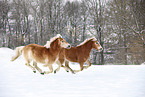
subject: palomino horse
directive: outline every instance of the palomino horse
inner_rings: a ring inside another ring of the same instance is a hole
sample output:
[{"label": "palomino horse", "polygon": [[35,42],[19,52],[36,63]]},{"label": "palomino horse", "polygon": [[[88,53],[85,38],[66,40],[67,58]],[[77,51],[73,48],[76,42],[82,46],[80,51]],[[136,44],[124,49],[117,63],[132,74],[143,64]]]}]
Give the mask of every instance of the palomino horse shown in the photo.
[{"label": "palomino horse", "polygon": [[[78,72],[83,70],[84,67],[86,69],[91,66],[91,64],[89,60],[88,61],[90,53],[92,48],[93,48],[99,51],[100,49],[100,51],[103,50],[103,49],[99,43],[96,38],[93,37],[93,38],[88,39],[84,41],[84,42],[79,45],[75,47],[70,47],[72,48],[68,49],[63,48],[60,53],[59,56],[59,57],[58,61],[62,64],[63,64],[65,60],[65,67],[62,65],[60,65],[66,69],[68,69],[73,73]],[[69,66],[69,61],[72,62],[76,62],[80,64],[80,70],[72,70]],[[90,66],[84,66],[83,68],[83,65],[86,61],[89,65]],[[56,72],[55,70],[54,72]]]},{"label": "palomino horse", "polygon": [[[16,54],[14,57],[13,56],[11,61],[13,61],[18,58],[22,53],[23,55],[23,56],[25,60],[26,64],[25,65],[29,67],[33,70],[34,74],[36,72],[35,68],[42,74],[48,74],[53,72],[52,64],[58,59],[60,50],[63,48],[67,48],[70,47],[70,44],[65,41],[59,33],[57,36],[53,37],[50,41],[50,47],[46,48],[46,47],[35,44],[30,44],[26,46],[17,47],[16,50]],[[51,71],[46,71],[42,72],[42,71],[38,66],[37,68],[37,63],[41,63],[46,65],[43,66],[48,67],[49,67],[49,70]],[[30,65],[30,63],[33,59],[33,63],[34,67]],[[61,66],[62,65],[59,65],[59,69]]]}]

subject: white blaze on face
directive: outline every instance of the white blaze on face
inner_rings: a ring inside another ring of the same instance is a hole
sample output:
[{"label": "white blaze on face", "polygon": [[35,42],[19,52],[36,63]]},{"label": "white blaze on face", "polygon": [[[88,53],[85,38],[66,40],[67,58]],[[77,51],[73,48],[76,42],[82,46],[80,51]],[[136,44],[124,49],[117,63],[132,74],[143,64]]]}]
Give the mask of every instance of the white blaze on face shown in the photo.
[{"label": "white blaze on face", "polygon": [[103,50],[102,46],[98,43],[99,45],[98,49],[102,51]]},{"label": "white blaze on face", "polygon": [[102,47],[101,44],[98,48],[99,50],[103,48]]},{"label": "white blaze on face", "polygon": [[66,48],[67,48],[71,45],[70,44],[63,41],[62,40],[61,47]]},{"label": "white blaze on face", "polygon": [[[101,49],[103,49],[101,45],[98,43],[100,46],[98,47],[99,51]],[[97,41],[97,40],[94,36],[92,41]]]}]

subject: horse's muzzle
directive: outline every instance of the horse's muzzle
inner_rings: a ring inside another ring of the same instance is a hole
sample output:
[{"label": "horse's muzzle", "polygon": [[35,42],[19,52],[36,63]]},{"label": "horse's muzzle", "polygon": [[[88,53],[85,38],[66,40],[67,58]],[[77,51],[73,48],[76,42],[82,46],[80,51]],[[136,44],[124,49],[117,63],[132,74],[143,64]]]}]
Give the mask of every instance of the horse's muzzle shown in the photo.
[{"label": "horse's muzzle", "polygon": [[71,47],[71,45],[68,45],[67,49],[70,49]]},{"label": "horse's muzzle", "polygon": [[100,48],[99,51],[103,51],[103,48]]}]

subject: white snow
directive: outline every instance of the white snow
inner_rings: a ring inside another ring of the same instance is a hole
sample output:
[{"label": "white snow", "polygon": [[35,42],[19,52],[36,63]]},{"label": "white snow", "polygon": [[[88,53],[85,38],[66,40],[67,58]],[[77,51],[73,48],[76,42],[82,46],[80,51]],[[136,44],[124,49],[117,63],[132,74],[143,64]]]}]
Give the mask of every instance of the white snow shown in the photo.
[{"label": "white snow", "polygon": [[145,62],[141,64],[141,65],[145,65]]},{"label": "white snow", "polygon": [[[0,97],[145,97],[145,65],[127,65],[129,66],[121,65],[115,65],[93,66],[89,67],[91,68],[86,69],[83,71],[76,74],[67,73],[62,67],[60,71],[55,74],[42,75],[37,72],[33,73],[31,69],[28,67],[24,65],[24,61],[22,57],[19,58],[13,62],[9,62],[12,56],[15,52],[13,50],[6,48],[0,48]],[[74,64],[76,65],[71,64],[70,66],[74,69],[79,69],[79,64]],[[43,70],[47,70],[47,68],[43,66]],[[58,66],[53,64],[54,68]],[[42,68],[41,64],[37,65]]]}]

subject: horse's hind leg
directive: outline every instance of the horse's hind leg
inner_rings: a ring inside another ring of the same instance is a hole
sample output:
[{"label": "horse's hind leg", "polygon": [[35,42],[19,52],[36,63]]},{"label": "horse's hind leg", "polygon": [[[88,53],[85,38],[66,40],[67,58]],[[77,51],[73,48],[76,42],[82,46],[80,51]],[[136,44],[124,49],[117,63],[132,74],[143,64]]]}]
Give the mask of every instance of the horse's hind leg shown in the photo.
[{"label": "horse's hind leg", "polygon": [[28,61],[24,64],[29,67],[34,71],[32,72],[36,72],[35,68],[32,66],[31,66],[29,61]]},{"label": "horse's hind leg", "polygon": [[48,66],[50,71],[44,71],[44,74],[48,74],[53,72],[53,69],[52,64],[49,64]]},{"label": "horse's hind leg", "polygon": [[[42,75],[42,70],[38,67],[36,62],[34,61],[33,60],[33,65]],[[35,71],[34,73],[36,73]]]},{"label": "horse's hind leg", "polygon": [[89,66],[84,66],[85,70],[86,69],[91,66],[91,62],[88,60],[87,59],[87,64],[89,64]]}]

